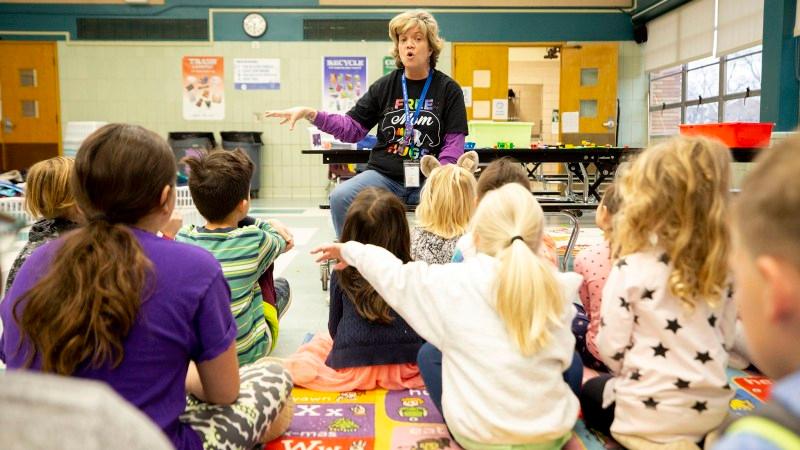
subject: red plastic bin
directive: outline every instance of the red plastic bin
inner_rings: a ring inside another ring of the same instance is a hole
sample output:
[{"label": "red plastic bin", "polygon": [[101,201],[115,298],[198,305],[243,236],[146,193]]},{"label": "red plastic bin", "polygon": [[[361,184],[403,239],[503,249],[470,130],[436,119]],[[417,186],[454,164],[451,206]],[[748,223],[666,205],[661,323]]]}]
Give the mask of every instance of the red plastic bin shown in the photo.
[{"label": "red plastic bin", "polygon": [[720,140],[726,145],[731,148],[764,147],[768,146],[770,141],[773,123],[763,123],[734,122],[730,123],[694,124],[680,124],[680,134],[689,136],[698,135],[715,138]]}]

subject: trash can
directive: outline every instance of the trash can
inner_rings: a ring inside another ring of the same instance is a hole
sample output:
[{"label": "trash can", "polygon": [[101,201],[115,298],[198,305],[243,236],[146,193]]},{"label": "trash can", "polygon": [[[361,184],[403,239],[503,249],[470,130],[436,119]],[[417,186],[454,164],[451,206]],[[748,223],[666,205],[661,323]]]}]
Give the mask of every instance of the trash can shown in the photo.
[{"label": "trash can", "polygon": [[[199,156],[202,151],[208,151],[212,149],[216,146],[216,141],[212,132],[168,132],[168,142],[173,151],[176,161],[179,162],[184,156]],[[187,167],[179,163],[178,185],[185,185],[188,176]]]},{"label": "trash can", "polygon": [[234,131],[224,131],[220,133],[222,140],[222,147],[226,150],[233,150],[240,147],[250,158],[254,164],[254,172],[250,182],[251,198],[258,198],[260,186],[260,179],[261,151],[263,146],[263,142],[261,136],[262,132]]}]

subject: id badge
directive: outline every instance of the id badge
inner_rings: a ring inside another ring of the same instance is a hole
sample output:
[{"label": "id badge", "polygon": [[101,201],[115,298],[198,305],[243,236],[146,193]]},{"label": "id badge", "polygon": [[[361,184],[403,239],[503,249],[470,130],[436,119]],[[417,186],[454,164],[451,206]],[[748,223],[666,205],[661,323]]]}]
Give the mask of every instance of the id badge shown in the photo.
[{"label": "id badge", "polygon": [[404,169],[404,184],[406,188],[416,188],[420,187],[420,166],[419,162],[409,161],[404,161],[403,165]]}]

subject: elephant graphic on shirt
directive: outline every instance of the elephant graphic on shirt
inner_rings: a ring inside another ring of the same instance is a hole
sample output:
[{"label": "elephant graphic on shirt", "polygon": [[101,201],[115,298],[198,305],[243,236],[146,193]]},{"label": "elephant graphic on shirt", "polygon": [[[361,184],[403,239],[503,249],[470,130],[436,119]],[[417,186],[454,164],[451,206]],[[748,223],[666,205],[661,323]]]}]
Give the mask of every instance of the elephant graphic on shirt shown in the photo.
[{"label": "elephant graphic on shirt", "polygon": [[[413,129],[412,146],[418,148],[434,148],[440,145],[441,141],[441,125],[438,117],[432,113],[427,111],[422,111]],[[387,114],[382,123],[381,132],[388,137],[388,142],[401,142],[403,138],[402,134],[405,127],[405,114],[404,110],[396,110]],[[425,132],[416,127],[424,127]]]}]

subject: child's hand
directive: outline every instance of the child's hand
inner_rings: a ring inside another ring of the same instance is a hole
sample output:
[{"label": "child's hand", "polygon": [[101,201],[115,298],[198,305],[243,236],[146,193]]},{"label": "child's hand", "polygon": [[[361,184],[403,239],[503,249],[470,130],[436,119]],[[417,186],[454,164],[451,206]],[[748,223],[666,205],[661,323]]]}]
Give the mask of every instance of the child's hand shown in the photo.
[{"label": "child's hand", "polygon": [[279,221],[271,218],[268,222],[278,233],[286,242],[286,246],[283,253],[290,251],[294,246],[293,236],[290,230],[283,223]]},{"label": "child's hand", "polygon": [[276,117],[282,119],[280,123],[282,125],[289,122],[290,126],[290,130],[293,130],[296,122],[303,118],[311,122],[313,122],[317,115],[317,111],[308,107],[295,107],[284,110],[274,111],[268,111],[264,113],[264,118]]},{"label": "child's hand", "polygon": [[168,222],[163,226],[161,230],[162,234],[170,239],[174,239],[176,234],[180,229],[183,223],[182,216],[181,212],[174,210]]},{"label": "child's hand", "polygon": [[338,243],[330,243],[318,247],[311,251],[311,255],[321,253],[321,255],[315,261],[319,263],[330,260],[335,260],[336,263],[333,267],[334,270],[342,270],[348,267],[348,265],[341,256],[341,250],[344,244]]}]

